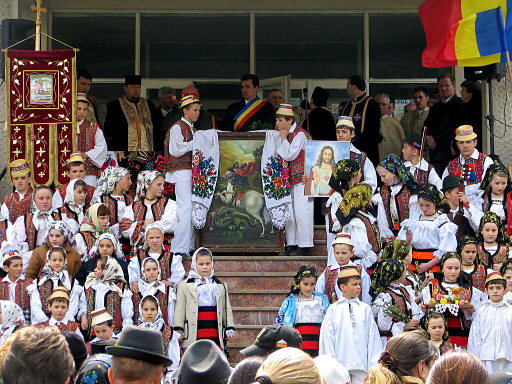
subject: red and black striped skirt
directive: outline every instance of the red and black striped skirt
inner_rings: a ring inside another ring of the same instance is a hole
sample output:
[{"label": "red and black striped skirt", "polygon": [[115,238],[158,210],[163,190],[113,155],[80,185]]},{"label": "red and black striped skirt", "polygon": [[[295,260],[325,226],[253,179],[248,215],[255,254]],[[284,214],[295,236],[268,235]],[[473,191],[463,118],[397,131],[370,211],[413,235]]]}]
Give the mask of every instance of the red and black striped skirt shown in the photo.
[{"label": "red and black striped skirt", "polygon": [[299,323],[294,326],[298,330],[302,337],[301,349],[312,357],[317,357],[319,353],[319,340],[321,323]]},{"label": "red and black striped skirt", "polygon": [[[460,317],[455,317],[448,314],[447,319],[448,331],[450,340],[452,344],[456,344],[459,347],[463,348],[467,348],[469,332],[469,330],[464,329],[462,326],[462,321]],[[459,311],[459,316],[464,316],[461,309]]]},{"label": "red and black striped skirt", "polygon": [[199,306],[198,310],[197,335],[196,340],[204,339],[208,339],[214,341],[220,348],[220,342],[218,329],[217,312],[217,306]]}]

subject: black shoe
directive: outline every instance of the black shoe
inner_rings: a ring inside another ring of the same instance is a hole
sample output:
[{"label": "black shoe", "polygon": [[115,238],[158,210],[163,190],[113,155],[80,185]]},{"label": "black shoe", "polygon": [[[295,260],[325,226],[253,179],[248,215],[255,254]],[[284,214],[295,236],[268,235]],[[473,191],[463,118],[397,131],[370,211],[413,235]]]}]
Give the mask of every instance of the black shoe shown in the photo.
[{"label": "black shoe", "polygon": [[300,256],[310,256],[311,254],[311,248],[309,247],[301,248],[303,247],[298,247],[296,251],[295,251],[293,255]]},{"label": "black shoe", "polygon": [[175,252],[173,255],[181,256],[182,258],[182,260],[184,260],[191,255],[187,254],[189,253],[181,252]]},{"label": "black shoe", "polygon": [[291,245],[289,246],[285,246],[285,255],[290,255],[298,249],[298,246],[296,245]]}]

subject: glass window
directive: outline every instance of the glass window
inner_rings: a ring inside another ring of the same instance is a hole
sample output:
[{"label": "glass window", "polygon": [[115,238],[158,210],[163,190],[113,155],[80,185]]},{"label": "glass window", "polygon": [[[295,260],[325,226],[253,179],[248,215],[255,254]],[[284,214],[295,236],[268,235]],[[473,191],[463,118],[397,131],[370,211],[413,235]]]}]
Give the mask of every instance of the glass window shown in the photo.
[{"label": "glass window", "polygon": [[155,15],[141,14],[141,73],[143,77],[150,78],[238,78],[249,71],[249,56],[250,52],[249,41],[249,14],[173,14]]},{"label": "glass window", "polygon": [[291,74],[293,78],[345,78],[352,74],[363,74],[363,15],[335,14],[316,14],[310,15],[290,14],[272,15],[256,15],[256,71],[260,78]]},{"label": "glass window", "polygon": [[369,60],[370,78],[435,78],[442,73],[450,72],[451,68],[426,68],[422,66],[421,55],[426,46],[425,34],[418,13],[412,14],[371,14],[369,21]]},{"label": "glass window", "polygon": [[413,91],[416,87],[425,87],[431,98],[438,92],[436,83],[425,83],[421,84],[417,83],[393,83],[385,84],[379,83],[377,84],[370,84],[369,90],[371,96],[375,96],[376,94],[383,93],[387,94],[391,96],[396,99],[412,99],[412,95]]},{"label": "glass window", "polygon": [[[134,73],[135,67],[135,15],[118,13],[114,14],[101,14],[93,13],[89,14],[77,13],[54,13],[52,19],[52,36],[80,49],[77,55],[77,69],[87,69],[95,78],[115,78],[122,77],[126,74]],[[54,41],[52,45],[53,49],[62,49],[66,47]]]}]

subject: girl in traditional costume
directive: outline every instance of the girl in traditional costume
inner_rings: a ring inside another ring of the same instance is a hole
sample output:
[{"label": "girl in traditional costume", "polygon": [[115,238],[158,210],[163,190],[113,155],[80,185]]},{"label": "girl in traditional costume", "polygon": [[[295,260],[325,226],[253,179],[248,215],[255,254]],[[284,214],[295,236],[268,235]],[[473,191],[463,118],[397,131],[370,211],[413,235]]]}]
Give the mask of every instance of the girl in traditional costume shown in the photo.
[{"label": "girl in traditional costume", "polygon": [[487,278],[487,270],[478,257],[477,247],[478,243],[476,238],[469,236],[462,236],[458,242],[457,253],[461,256],[462,264],[462,271],[473,286],[483,292],[485,291],[485,282]]},{"label": "girl in traditional costume", "polygon": [[456,235],[458,227],[450,221],[447,215],[441,212],[447,209],[449,210],[446,200],[439,190],[433,184],[428,184],[418,190],[418,201],[421,213],[418,217],[411,217],[405,220],[401,224],[401,229],[398,235],[398,239],[410,241],[413,248],[412,260],[413,259],[411,268],[421,274],[430,270],[437,272],[438,268],[434,268],[440,261],[443,254],[447,252],[455,252],[457,247],[457,242]]},{"label": "girl in traditional costume", "polygon": [[109,221],[110,217],[110,212],[107,206],[101,203],[94,204],[86,211],[84,219],[81,224],[80,231],[73,238],[72,244],[74,249],[80,254],[83,262],[89,259],[90,254],[98,237],[102,234],[108,232]]},{"label": "girl in traditional costume", "polygon": [[377,220],[380,232],[382,238],[388,241],[394,238],[398,233],[401,222],[410,217],[415,217],[419,215],[419,209],[417,203],[417,198],[415,195],[419,187],[418,182],[407,169],[398,156],[392,154],[383,159],[377,167],[377,172],[384,184],[381,188],[380,193],[374,196],[374,202],[378,204],[378,213]]},{"label": "girl in traditional costume", "polygon": [[95,310],[105,307],[114,320],[114,333],[119,334],[124,326],[129,324],[133,324],[133,304],[131,298],[132,294],[128,287],[119,264],[113,257],[101,256],[95,260],[96,266],[93,272],[88,274],[84,287],[84,292],[81,296],[80,305],[79,316],[81,320],[82,329],[87,329],[91,321],[90,314]]},{"label": "girl in traditional costume", "polygon": [[332,244],[336,234],[341,231],[341,227],[337,218],[336,217],[336,213],[345,193],[354,186],[359,183],[361,176],[360,164],[355,160],[349,159],[339,160],[334,168],[329,181],[329,185],[333,191],[326,203],[326,207],[327,213],[325,217],[326,219],[327,246],[328,252],[328,258],[327,265],[333,265],[336,261],[333,251]]},{"label": "girl in traditional costume", "polygon": [[69,296],[69,307],[65,317],[70,321],[74,321],[76,315],[78,311],[79,303],[82,287],[66,270],[67,263],[66,252],[64,248],[57,246],[49,249],[46,255],[46,263],[38,277],[28,288],[28,292],[30,296],[31,314],[31,320],[32,324],[42,323],[49,320],[51,316],[49,305],[49,299],[56,286],[64,287],[67,291]]},{"label": "girl in traditional costume", "polygon": [[226,284],[222,282],[214,275],[213,262],[213,257],[210,250],[202,247],[196,250],[193,255],[188,279],[181,282],[178,288],[174,319],[174,330],[181,334],[180,340],[184,349],[189,346],[195,341],[201,339],[209,339],[215,342],[220,348],[224,349],[227,339],[233,337],[235,332],[232,311]]},{"label": "girl in traditional costume", "polygon": [[463,308],[459,307],[455,314],[447,308],[444,313],[446,317],[450,339],[453,344],[464,348],[466,347],[473,314],[485,298],[485,294],[470,284],[461,274],[462,260],[459,254],[455,252],[449,252],[444,254],[441,260],[439,276],[439,282],[432,281],[423,291],[423,303],[428,306],[433,298],[437,304],[445,296],[449,296],[454,298],[460,296],[460,302],[464,301]]},{"label": "girl in traditional costume", "polygon": [[396,239],[387,243],[382,252],[380,260],[391,259],[395,259],[403,262],[406,270],[406,276],[405,280],[403,284],[408,290],[409,294],[413,297],[415,296],[415,290],[419,282],[419,278],[414,272],[410,270],[410,265],[412,261],[412,248],[410,243],[403,240]]},{"label": "girl in traditional costume", "polygon": [[440,356],[447,352],[455,350],[454,349],[453,345],[450,341],[447,323],[445,318],[441,312],[435,311],[429,311],[420,319],[419,329],[425,332],[428,336],[429,340],[437,346],[440,352]]},{"label": "girl in traditional costume", "polygon": [[0,300],[1,319],[0,340],[0,346],[4,343],[5,339],[13,333],[20,326],[24,324],[24,318],[23,313],[20,307],[16,304],[12,302],[4,300]]},{"label": "girl in traditional costume", "polygon": [[[143,241],[146,227],[150,224],[155,223],[159,223],[165,235],[173,233],[176,227],[177,215],[176,202],[167,197],[163,196],[165,185],[165,179],[163,174],[157,171],[143,171],[138,174],[137,182],[136,195],[134,203],[126,209],[125,217],[133,221],[129,229],[123,232],[123,236],[130,238],[133,245]],[[169,241],[167,240],[164,243],[168,250]]]},{"label": "girl in traditional costume", "polygon": [[295,275],[289,294],[281,306],[274,322],[276,324],[283,323],[283,324],[297,329],[302,337],[301,349],[314,357],[318,356],[320,329],[324,316],[329,306],[329,300],[325,294],[314,291],[315,285],[317,281],[317,277],[315,268],[306,266],[302,266]]},{"label": "girl in traditional costume", "polygon": [[488,268],[498,272],[503,264],[510,256],[510,250],[511,240],[506,232],[502,221],[496,213],[492,212],[486,212],[482,218],[476,236],[478,243],[478,256],[482,263]]},{"label": "girl in traditional costume", "polygon": [[81,179],[73,179],[68,184],[66,188],[66,193],[63,207],[61,208],[62,212],[67,214],[76,224],[76,228],[73,232],[78,232],[85,215],[86,210],[88,209],[90,204],[87,201],[87,197],[88,185]]},{"label": "girl in traditional costume", "polygon": [[363,266],[367,269],[373,265],[377,260],[377,255],[380,251],[380,237],[375,218],[371,213],[371,204],[372,190],[370,185],[364,183],[360,183],[351,188],[345,195],[336,212],[336,217],[342,229],[342,232],[350,234],[354,245],[354,249],[352,261],[357,265],[359,264]]}]

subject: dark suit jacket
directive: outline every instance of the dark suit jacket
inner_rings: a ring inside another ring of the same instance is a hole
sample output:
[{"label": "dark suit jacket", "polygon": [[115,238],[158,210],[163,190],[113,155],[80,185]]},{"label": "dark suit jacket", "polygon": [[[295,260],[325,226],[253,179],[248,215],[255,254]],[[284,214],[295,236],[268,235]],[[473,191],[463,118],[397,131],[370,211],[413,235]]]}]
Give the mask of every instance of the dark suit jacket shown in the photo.
[{"label": "dark suit jacket", "polygon": [[[266,102],[265,105],[258,110],[242,127],[241,132],[245,132],[258,129],[274,129],[275,123],[275,110],[271,103]],[[231,104],[226,111],[222,123],[222,129],[226,131],[234,131],[234,118],[246,105],[245,101],[243,98],[241,101]],[[264,124],[267,126],[261,127],[253,124],[259,122]]]}]

